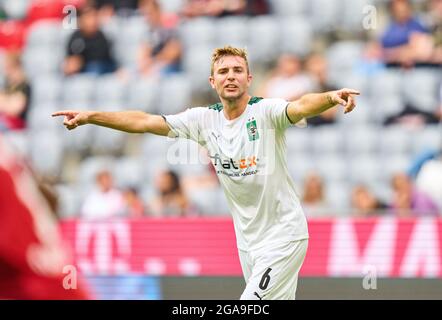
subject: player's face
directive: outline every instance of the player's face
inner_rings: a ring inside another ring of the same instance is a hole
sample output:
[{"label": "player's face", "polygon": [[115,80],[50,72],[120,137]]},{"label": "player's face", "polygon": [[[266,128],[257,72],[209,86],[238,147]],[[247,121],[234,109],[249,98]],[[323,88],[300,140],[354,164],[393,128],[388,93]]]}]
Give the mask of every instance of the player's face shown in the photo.
[{"label": "player's face", "polygon": [[219,59],[214,65],[214,74],[209,79],[212,88],[216,90],[217,94],[223,99],[233,101],[242,97],[247,91],[250,85],[252,78],[252,76],[248,74],[246,62],[242,57],[234,56],[226,56]]}]

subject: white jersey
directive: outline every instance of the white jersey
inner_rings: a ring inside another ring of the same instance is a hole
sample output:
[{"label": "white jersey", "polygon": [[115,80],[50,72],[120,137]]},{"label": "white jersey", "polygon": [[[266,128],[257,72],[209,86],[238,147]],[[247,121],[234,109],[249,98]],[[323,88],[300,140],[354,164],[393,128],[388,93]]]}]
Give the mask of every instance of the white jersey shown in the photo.
[{"label": "white jersey", "polygon": [[176,115],[163,116],[171,129],[172,136],[190,139],[206,147],[222,186],[233,218],[238,248],[245,251],[251,251],[269,245],[308,238],[307,222],[287,167],[285,131],[290,124],[286,111],[288,102],[282,99],[264,99],[252,96],[243,114],[232,120],[226,119],[220,103],[207,107],[194,107]]}]

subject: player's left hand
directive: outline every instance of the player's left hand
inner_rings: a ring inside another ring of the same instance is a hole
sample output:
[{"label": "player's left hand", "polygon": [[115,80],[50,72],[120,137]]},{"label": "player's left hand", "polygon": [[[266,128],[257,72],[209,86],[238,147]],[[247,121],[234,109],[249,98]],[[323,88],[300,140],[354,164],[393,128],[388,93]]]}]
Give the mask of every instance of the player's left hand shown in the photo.
[{"label": "player's left hand", "polygon": [[347,88],[342,88],[344,89],[337,90],[332,92],[330,97],[331,99],[334,103],[343,105],[345,107],[344,112],[345,113],[351,112],[356,106],[355,99],[354,95],[360,95],[360,92],[356,90]]}]

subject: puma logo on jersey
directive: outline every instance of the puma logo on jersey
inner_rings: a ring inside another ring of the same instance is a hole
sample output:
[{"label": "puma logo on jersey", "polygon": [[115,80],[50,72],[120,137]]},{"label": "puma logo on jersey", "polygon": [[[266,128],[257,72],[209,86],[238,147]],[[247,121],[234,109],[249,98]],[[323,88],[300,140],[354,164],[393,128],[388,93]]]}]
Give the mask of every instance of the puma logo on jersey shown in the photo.
[{"label": "puma logo on jersey", "polygon": [[213,138],[214,137],[216,141],[218,141],[219,135],[216,135],[213,131],[212,133]]},{"label": "puma logo on jersey", "polygon": [[255,297],[256,295],[261,301],[262,299],[263,298],[259,296],[257,292],[254,292]]}]

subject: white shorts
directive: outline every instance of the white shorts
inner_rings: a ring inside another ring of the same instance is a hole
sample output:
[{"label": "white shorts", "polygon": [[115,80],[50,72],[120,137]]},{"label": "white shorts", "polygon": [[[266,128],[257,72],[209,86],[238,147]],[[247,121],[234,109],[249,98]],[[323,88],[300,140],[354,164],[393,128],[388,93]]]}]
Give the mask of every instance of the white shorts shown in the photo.
[{"label": "white shorts", "polygon": [[239,250],[239,256],[246,284],[246,288],[241,296],[240,300],[294,300],[296,294],[298,274],[306,255],[308,244],[308,238],[303,240],[288,242],[276,246],[268,247],[251,252]]}]

